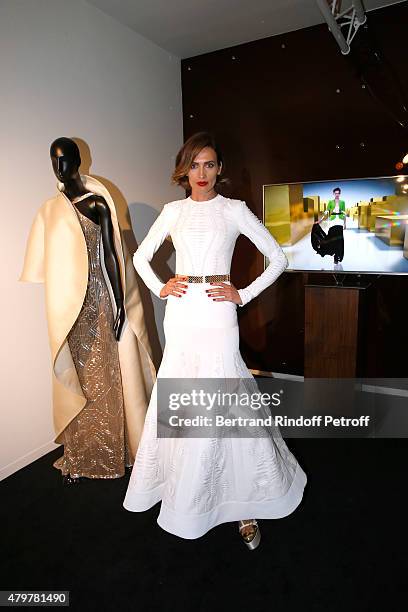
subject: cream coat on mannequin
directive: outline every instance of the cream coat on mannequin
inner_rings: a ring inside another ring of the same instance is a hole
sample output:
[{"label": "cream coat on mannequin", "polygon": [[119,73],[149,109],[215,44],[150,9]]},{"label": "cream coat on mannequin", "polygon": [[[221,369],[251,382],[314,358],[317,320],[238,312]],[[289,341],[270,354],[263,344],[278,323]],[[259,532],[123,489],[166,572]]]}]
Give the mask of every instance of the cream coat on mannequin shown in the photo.
[{"label": "cream coat on mannequin", "polygon": [[[56,444],[61,442],[61,434],[71,421],[81,412],[86,402],[72,358],[67,340],[67,336],[81,309],[87,289],[88,273],[88,258],[86,244],[78,218],[71,202],[62,191],[63,183],[58,183],[59,194],[45,202],[36,215],[29,234],[23,270],[19,280],[25,282],[41,282],[45,283],[47,320],[52,362],[53,409]],[[118,346],[123,388],[125,418],[128,433],[130,457],[134,459],[142,432],[148,403],[156,375],[146,328],[143,309],[133,265],[121,236],[114,202],[109,192],[101,182],[87,175],[80,175],[86,190],[104,197],[110,209],[114,235],[115,246],[121,273],[126,319]]]}]

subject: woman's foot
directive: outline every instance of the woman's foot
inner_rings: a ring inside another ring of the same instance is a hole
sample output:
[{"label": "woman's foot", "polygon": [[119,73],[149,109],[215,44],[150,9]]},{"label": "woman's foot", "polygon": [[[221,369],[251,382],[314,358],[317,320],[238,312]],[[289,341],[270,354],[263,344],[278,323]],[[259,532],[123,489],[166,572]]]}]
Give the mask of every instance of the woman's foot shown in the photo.
[{"label": "woman's foot", "polygon": [[260,539],[260,530],[256,519],[250,519],[248,520],[240,520],[238,523],[241,536],[248,548],[251,550],[255,549],[259,545]]}]

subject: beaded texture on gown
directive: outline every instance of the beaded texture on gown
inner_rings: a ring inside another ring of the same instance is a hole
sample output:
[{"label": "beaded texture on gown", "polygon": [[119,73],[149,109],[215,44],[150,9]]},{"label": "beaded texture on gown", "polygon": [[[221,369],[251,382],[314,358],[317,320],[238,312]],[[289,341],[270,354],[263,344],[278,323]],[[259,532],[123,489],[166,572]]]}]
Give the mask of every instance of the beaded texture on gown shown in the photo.
[{"label": "beaded texture on gown", "polygon": [[[139,446],[123,506],[130,511],[143,511],[162,501],[157,523],[165,530],[180,537],[189,539],[198,538],[220,523],[253,518],[281,518],[293,512],[301,501],[307,477],[275,426],[273,436],[250,438],[157,438],[157,388],[156,383],[153,389]],[[274,281],[288,265],[286,257],[277,242],[244,202],[218,196],[202,203],[188,198],[166,204],[133,257],[134,265],[147,286],[158,296],[164,284],[156,275],[150,265],[151,258],[170,233],[176,252],[176,273],[186,275],[229,274],[234,245],[239,234],[245,234],[270,261],[268,267],[248,287],[238,290],[243,306]],[[157,378],[244,378],[254,380],[240,355],[237,305],[229,301],[214,302],[204,291],[212,286],[208,283],[188,284],[187,292],[181,298],[168,295],[164,320],[165,347]]]},{"label": "beaded texture on gown", "polygon": [[82,477],[93,478],[116,478],[125,475],[125,468],[129,463],[124,414],[124,406],[121,375],[117,343],[113,329],[114,318],[112,304],[102,268],[100,251],[101,227],[74,207],[84,234],[88,253],[88,285],[82,308],[67,338],[70,350],[82,389],[87,401],[83,409],[69,424],[63,432],[64,455],[54,463],[54,467],[60,469],[63,475],[69,475],[74,478]]}]

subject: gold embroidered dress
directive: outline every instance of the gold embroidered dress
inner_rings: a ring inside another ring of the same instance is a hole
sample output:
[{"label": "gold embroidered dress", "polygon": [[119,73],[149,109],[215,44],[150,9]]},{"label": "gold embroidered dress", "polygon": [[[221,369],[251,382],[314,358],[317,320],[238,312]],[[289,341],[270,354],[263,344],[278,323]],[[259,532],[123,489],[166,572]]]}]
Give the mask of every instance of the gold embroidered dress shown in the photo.
[{"label": "gold embroidered dress", "polygon": [[78,317],[68,335],[68,343],[82,389],[88,402],[79,415],[73,419],[63,433],[64,455],[54,463],[55,467],[74,478],[80,477],[97,478],[113,478],[123,476],[125,472],[125,464],[130,466],[126,441],[122,385],[117,343],[113,329],[114,317],[111,300],[101,265],[100,243],[101,239],[101,227],[76,209],[87,246],[89,266],[88,273],[88,285],[83,305]]},{"label": "gold embroidered dress", "polygon": [[[103,455],[101,476],[117,473],[118,456],[122,457],[128,445],[129,462],[133,463],[143,428],[148,402],[156,376],[135,272],[125,244],[122,240],[114,202],[109,191],[99,179],[85,175],[80,175],[86,191],[103,196],[110,209],[114,235],[114,244],[119,263],[124,299],[126,317],[120,341],[112,343],[113,333],[112,306],[105,282],[101,282],[100,254],[96,247],[100,240],[100,227],[79,213],[63,192],[61,182],[57,195],[44,203],[35,216],[28,238],[23,270],[19,281],[44,283],[49,338],[52,366],[53,412],[56,442],[77,449],[76,454],[83,456],[82,463],[95,455],[96,446]],[[74,462],[69,452],[59,468],[66,470],[70,461],[75,474],[79,472],[80,461]],[[89,426],[94,434],[89,449],[84,446],[84,430]],[[107,431],[113,438],[121,438],[121,443],[115,442],[114,447],[119,450],[112,454],[112,444],[106,444]],[[102,418],[102,399],[110,409]],[[124,428],[119,421],[123,409]],[[97,268],[98,272],[91,283],[90,278]],[[123,397],[121,409],[120,385]]]}]

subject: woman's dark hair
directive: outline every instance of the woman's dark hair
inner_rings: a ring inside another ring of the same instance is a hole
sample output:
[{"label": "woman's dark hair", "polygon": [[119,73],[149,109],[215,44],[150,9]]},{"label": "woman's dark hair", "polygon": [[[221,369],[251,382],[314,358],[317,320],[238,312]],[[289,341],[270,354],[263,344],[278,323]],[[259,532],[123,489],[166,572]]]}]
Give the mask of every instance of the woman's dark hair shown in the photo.
[{"label": "woman's dark hair", "polygon": [[336,190],[337,191],[341,192],[341,188],[339,187],[337,187],[333,189],[333,194]]},{"label": "woman's dark hair", "polygon": [[195,158],[203,148],[210,147],[215,151],[218,165],[222,164],[221,173],[217,177],[215,186],[228,180],[220,176],[224,174],[225,169],[225,165],[223,157],[213,135],[208,132],[203,131],[194,134],[187,140],[177,154],[175,162],[175,169],[172,175],[172,183],[179,185],[188,191],[192,190],[187,176],[191,166]]}]

